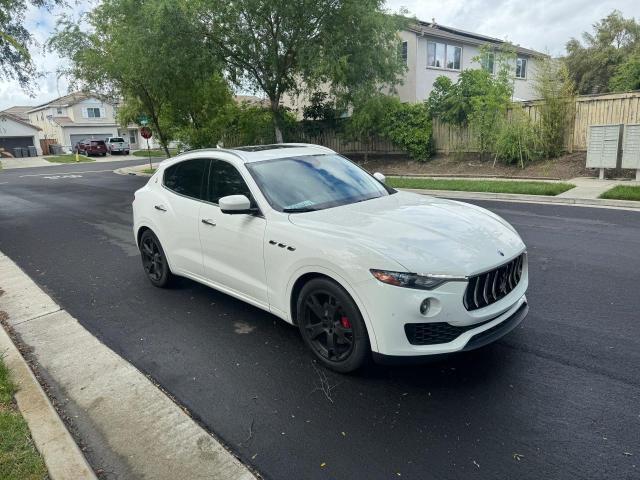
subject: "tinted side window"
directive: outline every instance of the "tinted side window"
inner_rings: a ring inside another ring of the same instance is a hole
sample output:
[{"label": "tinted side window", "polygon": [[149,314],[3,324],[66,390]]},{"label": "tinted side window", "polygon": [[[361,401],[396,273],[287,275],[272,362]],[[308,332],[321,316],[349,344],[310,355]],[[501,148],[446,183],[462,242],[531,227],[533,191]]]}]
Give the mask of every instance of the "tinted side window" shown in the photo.
[{"label": "tinted side window", "polygon": [[226,162],[218,160],[212,160],[210,172],[209,188],[210,192],[209,197],[209,201],[217,204],[220,198],[229,195],[245,195],[251,199],[250,191],[242,177],[236,168],[232,165]]},{"label": "tinted side window", "polygon": [[194,159],[181,162],[166,169],[164,175],[164,185],[169,189],[179,194],[198,199],[203,199],[203,188],[205,176],[209,160],[203,159]]}]

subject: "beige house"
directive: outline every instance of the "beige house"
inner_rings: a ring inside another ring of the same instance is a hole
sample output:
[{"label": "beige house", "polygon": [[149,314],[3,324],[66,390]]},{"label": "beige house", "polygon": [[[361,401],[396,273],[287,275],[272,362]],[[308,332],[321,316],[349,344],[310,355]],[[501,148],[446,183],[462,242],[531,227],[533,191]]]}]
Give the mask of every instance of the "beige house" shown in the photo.
[{"label": "beige house", "polygon": [[[464,69],[485,68],[496,74],[497,69],[496,54],[491,52],[482,62],[478,61],[483,45],[495,50],[506,44],[503,40],[436,24],[435,21],[425,22],[416,20],[406,30],[399,32],[400,39],[399,54],[407,67],[401,84],[396,87],[397,93],[401,101],[411,103],[422,102],[428,98],[437,77],[446,76],[455,82]],[[512,66],[513,96],[514,101],[532,100],[536,98],[533,79],[535,78],[536,64],[542,53],[515,45],[516,58]],[[290,108],[301,118],[304,107],[308,101],[305,95],[297,96],[285,95],[282,102],[284,106]]]},{"label": "beige house", "polygon": [[[464,69],[485,68],[494,74],[497,67],[494,52],[482,58],[480,50],[484,45],[495,51],[505,44],[503,40],[436,24],[435,21],[429,22],[417,21],[404,31],[400,32],[401,42],[400,52],[407,68],[402,85],[397,88],[401,100],[408,102],[419,102],[427,99],[437,77],[444,75],[455,81]],[[536,98],[533,80],[535,76],[538,59],[545,54],[515,45],[516,59],[511,67],[514,90],[513,100],[518,101],[532,100]]]},{"label": "beige house", "polygon": [[112,104],[101,99],[96,95],[80,92],[74,92],[28,110],[26,114],[30,123],[40,129],[40,139],[47,140],[53,140],[64,147],[68,152],[78,142],[88,138],[93,139],[103,139],[114,136],[120,136],[129,142],[132,150],[146,147],[146,143],[142,146],[137,124],[124,127],[119,127],[116,118],[116,107]]}]

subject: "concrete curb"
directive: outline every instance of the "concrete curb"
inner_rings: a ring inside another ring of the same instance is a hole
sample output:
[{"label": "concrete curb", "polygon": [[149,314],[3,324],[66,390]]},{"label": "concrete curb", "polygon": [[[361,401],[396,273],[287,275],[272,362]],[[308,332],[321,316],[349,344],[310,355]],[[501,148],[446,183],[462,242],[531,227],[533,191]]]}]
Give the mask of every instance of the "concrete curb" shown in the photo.
[{"label": "concrete curb", "polygon": [[[187,409],[177,404],[144,374],[101,342],[66,311],[62,309],[43,291],[9,258],[0,252],[0,278],[5,292],[0,298],[0,309],[6,312],[6,324],[27,348],[37,365],[47,377],[52,389],[64,395],[65,409],[74,413],[74,427],[93,452],[94,458],[108,466],[114,478],[151,478],[159,480],[173,480],[177,478],[205,478],[213,480],[255,480],[256,476],[214,437],[191,418]],[[58,451],[56,437],[50,434],[43,443],[33,435],[36,445],[51,448],[53,459],[46,464],[60,469],[58,476],[51,475],[54,480],[95,479],[85,459],[84,466],[69,462]],[[46,425],[39,415],[34,423]]]},{"label": "concrete curb", "polygon": [[419,174],[403,173],[399,174],[395,173],[383,173],[388,177],[417,178],[440,178],[445,179],[449,178],[454,179],[458,178],[463,179],[505,180],[537,181],[562,182],[569,182],[568,178],[564,180],[557,177],[518,176],[510,175],[471,174]]},{"label": "concrete curb", "polygon": [[552,196],[529,195],[498,193],[468,192],[441,190],[407,189],[397,188],[401,190],[426,195],[456,199],[483,200],[494,200],[512,202],[547,204],[567,205],[588,207],[611,208],[634,210],[640,210],[640,202],[621,200],[595,199],[572,198]]},{"label": "concrete curb", "polygon": [[[129,167],[125,167],[114,170],[114,173],[121,175],[133,175],[138,176],[151,177],[152,174],[145,173],[142,171],[148,168],[148,164],[144,164],[146,165],[141,165]],[[158,168],[159,161],[155,163],[151,163],[153,168]]]},{"label": "concrete curb", "polygon": [[0,350],[18,388],[15,398],[18,407],[28,426],[37,449],[43,458],[51,480],[96,480],[96,476],[34,375],[25,359],[21,355],[4,328],[0,328]]}]

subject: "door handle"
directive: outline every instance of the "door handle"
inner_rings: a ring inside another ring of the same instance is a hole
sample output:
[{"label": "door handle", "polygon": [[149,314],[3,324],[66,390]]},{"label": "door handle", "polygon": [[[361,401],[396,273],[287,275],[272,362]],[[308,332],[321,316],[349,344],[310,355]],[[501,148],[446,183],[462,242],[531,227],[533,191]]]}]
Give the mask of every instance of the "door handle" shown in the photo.
[{"label": "door handle", "polygon": [[204,224],[211,226],[216,226],[216,223],[209,219],[203,219],[200,221]]},{"label": "door handle", "polygon": [[165,212],[167,211],[166,207],[165,207],[162,205],[155,205],[154,207],[155,209],[160,211]]}]

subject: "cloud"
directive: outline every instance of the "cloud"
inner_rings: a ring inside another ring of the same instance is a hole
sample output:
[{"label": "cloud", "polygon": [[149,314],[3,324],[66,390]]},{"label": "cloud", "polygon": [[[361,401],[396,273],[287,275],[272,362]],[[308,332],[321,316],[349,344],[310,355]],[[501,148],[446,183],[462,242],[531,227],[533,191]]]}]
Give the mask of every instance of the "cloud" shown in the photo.
[{"label": "cloud", "polygon": [[[420,19],[430,21],[433,17],[438,23],[478,33],[509,40],[522,46],[558,55],[563,53],[566,42],[572,37],[579,37],[583,31],[589,31],[594,23],[615,9],[621,10],[626,17],[633,16],[637,11],[637,0],[536,0],[447,0],[387,0],[387,7],[395,11],[403,6]],[[55,73],[63,61],[54,54],[44,52],[43,45],[54,30],[57,18],[64,12],[79,15],[96,4],[99,0],[79,0],[64,10],[59,7],[52,12],[32,7],[28,9],[25,24],[37,42],[31,52],[35,63],[44,75],[38,82],[33,98],[24,92],[15,81],[0,80],[0,110],[14,105],[35,105],[67,93],[68,85],[66,79],[58,79]]]},{"label": "cloud", "polygon": [[572,37],[580,37],[582,32],[591,30],[592,25],[615,9],[620,10],[627,18],[637,14],[637,0],[539,0],[535,1],[527,0],[450,0],[446,2],[431,0],[387,0],[388,9],[396,10],[403,6],[419,19],[429,21],[434,17],[437,23],[511,41],[516,44],[555,55],[563,54],[566,42]]}]

